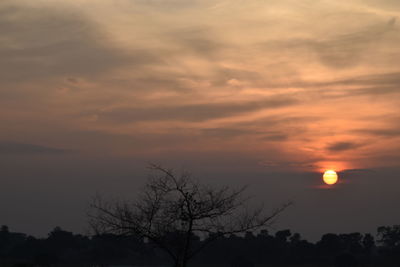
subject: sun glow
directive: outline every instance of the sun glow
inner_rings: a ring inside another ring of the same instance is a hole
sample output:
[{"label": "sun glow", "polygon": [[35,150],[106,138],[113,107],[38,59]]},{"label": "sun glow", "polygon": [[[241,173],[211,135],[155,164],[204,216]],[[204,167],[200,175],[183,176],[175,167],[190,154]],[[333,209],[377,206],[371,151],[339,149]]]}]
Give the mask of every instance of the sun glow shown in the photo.
[{"label": "sun glow", "polygon": [[323,175],[323,180],[325,183],[329,185],[333,185],[337,183],[338,179],[338,177],[337,173],[333,170],[326,170]]}]

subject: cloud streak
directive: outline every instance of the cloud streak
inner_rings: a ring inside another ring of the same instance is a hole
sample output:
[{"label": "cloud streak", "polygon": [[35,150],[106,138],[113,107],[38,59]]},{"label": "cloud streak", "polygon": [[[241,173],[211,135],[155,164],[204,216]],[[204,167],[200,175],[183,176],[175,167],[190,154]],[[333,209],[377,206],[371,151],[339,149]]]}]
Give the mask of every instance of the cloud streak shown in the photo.
[{"label": "cloud streak", "polygon": [[169,120],[190,121],[203,121],[240,115],[245,113],[254,112],[262,110],[275,109],[294,105],[299,102],[294,98],[288,97],[273,97],[264,100],[232,103],[198,104],[154,107],[144,108],[117,108],[110,111],[103,111],[98,114],[100,120],[105,120],[115,122],[125,122]]}]

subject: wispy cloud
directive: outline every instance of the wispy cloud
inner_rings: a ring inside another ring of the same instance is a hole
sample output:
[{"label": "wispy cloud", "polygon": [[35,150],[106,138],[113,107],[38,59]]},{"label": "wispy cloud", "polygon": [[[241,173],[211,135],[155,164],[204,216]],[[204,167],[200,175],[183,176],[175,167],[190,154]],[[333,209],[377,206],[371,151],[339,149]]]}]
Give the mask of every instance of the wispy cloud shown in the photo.
[{"label": "wispy cloud", "polygon": [[0,55],[2,59],[0,63],[0,78],[2,82],[24,82],[36,80],[48,79],[53,76],[66,78],[71,76],[90,77],[127,65],[142,65],[150,63],[155,63],[158,59],[148,51],[139,48],[134,52],[129,52],[119,49],[108,40],[107,35],[97,24],[92,21],[83,13],[78,10],[64,7],[57,8],[51,7],[31,8],[16,4],[0,6],[0,27],[4,41],[0,45]]},{"label": "wispy cloud", "polygon": [[170,120],[191,121],[202,121],[233,116],[256,111],[280,108],[295,105],[299,102],[296,99],[291,97],[272,97],[261,100],[244,102],[244,101],[234,103],[230,102],[217,103],[213,104],[209,103],[185,105],[163,106],[139,108],[116,108],[112,110],[100,112],[97,114],[100,120],[105,120],[115,122],[156,121]]},{"label": "wispy cloud", "polygon": [[[312,6],[293,1],[181,1],[99,1],[94,3],[78,0],[72,2],[62,1],[57,6],[49,1],[29,2],[24,0],[6,0],[0,3],[0,27],[2,34],[0,48],[0,118],[7,127],[0,134],[1,139],[43,144],[50,138],[61,147],[81,147],[91,152],[112,150],[115,154],[136,153],[139,158],[147,150],[155,156],[163,149],[182,151],[219,148],[219,150],[254,151],[254,158],[267,160],[276,155],[284,163],[308,161],[290,166],[313,168],[331,160],[347,161],[350,169],[365,164],[372,155],[377,155],[376,165],[384,164],[379,158],[387,146],[397,148],[396,138],[400,135],[396,122],[384,120],[388,115],[398,113],[400,80],[399,28],[395,7],[389,14],[386,8],[398,5],[391,1],[319,2]],[[28,139],[21,133],[29,133]]]},{"label": "wispy cloud", "polygon": [[355,132],[360,134],[369,135],[377,137],[400,137],[400,127],[398,128],[386,128],[376,129],[361,129],[355,130]]}]

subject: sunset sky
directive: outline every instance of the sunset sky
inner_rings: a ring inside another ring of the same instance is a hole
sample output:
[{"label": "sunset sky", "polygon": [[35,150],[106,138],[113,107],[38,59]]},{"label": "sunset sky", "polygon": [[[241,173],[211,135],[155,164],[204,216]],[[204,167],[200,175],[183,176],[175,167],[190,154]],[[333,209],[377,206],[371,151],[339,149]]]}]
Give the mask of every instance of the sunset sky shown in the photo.
[{"label": "sunset sky", "polygon": [[[314,240],[327,232],[375,232],[377,226],[400,224],[398,209],[400,189],[400,16],[400,2],[396,0],[61,0],[1,0],[0,7],[0,223],[9,225],[10,229],[43,236],[57,225],[75,232],[84,232],[87,226],[85,213],[90,197],[98,193],[116,197],[134,197],[148,174],[147,164],[152,161],[178,170],[187,169],[205,183],[237,185],[249,184],[249,192],[271,209],[289,201],[296,203],[275,223],[273,230],[288,228]],[[332,187],[323,186],[322,174],[325,169],[333,169],[339,172],[339,183]]]}]

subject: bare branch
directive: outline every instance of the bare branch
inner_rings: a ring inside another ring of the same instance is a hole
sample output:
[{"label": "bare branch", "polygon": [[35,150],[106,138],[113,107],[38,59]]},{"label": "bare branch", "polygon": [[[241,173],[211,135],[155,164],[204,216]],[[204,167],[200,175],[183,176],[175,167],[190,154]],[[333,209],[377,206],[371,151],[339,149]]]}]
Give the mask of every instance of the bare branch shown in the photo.
[{"label": "bare branch", "polygon": [[[106,202],[100,196],[93,199],[90,207],[92,211],[89,215],[89,223],[95,233],[110,233],[122,235],[135,235],[149,240],[161,248],[181,267],[185,267],[188,260],[209,244],[220,237],[268,227],[273,220],[288,207],[291,203],[286,204],[266,216],[262,207],[255,209],[246,208],[247,198],[242,197],[246,187],[236,190],[226,187],[216,189],[199,183],[191,178],[190,173],[184,173],[178,176],[173,171],[152,163],[149,168],[160,175],[151,178],[145,186],[142,195],[133,202],[123,201]],[[201,246],[192,247],[192,237],[197,234],[207,234],[208,238],[202,242]]]}]

